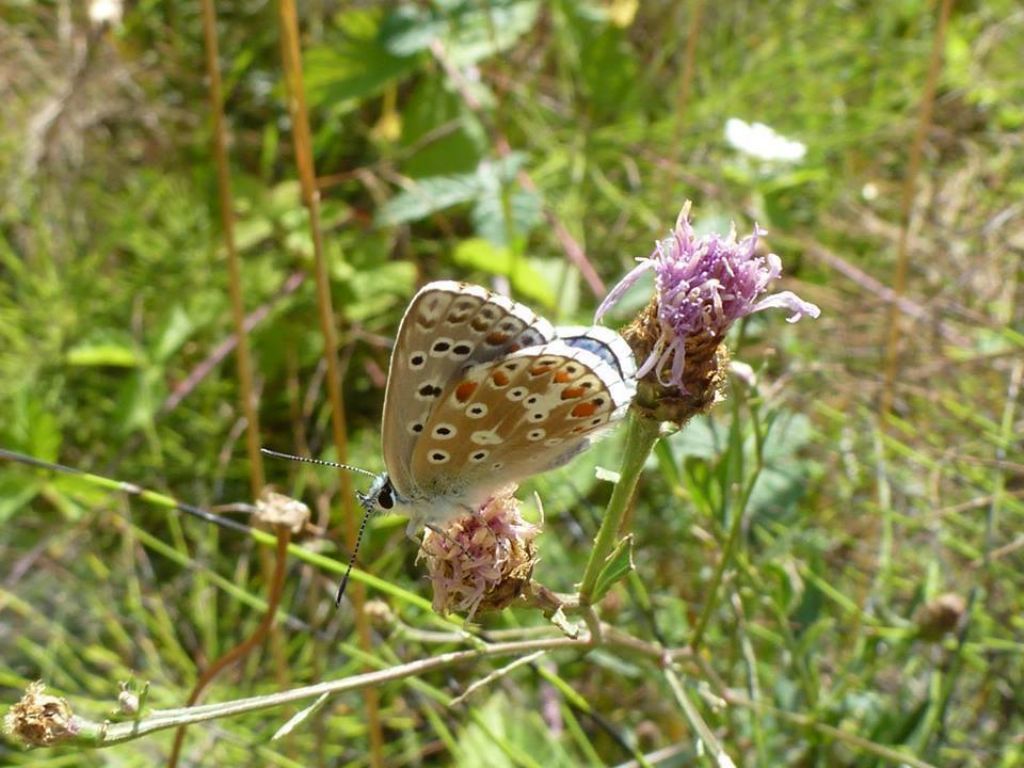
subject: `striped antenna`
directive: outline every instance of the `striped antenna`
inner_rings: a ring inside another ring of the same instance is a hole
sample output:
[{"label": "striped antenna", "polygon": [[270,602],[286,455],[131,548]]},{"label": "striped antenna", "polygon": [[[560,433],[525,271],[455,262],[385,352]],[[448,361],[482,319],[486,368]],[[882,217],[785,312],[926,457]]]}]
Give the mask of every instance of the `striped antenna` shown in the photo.
[{"label": "striped antenna", "polygon": [[371,497],[361,494],[357,494],[361,505],[363,506],[364,512],[352,552],[349,559],[346,570],[337,590],[335,602],[336,608],[339,608],[355,561],[357,556],[368,520],[373,508],[373,501]]},{"label": "striped antenna", "polygon": [[[355,543],[347,565],[346,570],[337,590],[335,602],[336,608],[340,606],[355,561],[357,557],[368,520],[374,506],[374,497],[367,494],[357,493],[360,504],[363,508],[364,512]],[[261,447],[261,453],[273,457],[342,469],[368,475],[376,480],[378,476],[373,473],[355,466],[284,453]]]},{"label": "striped antenna", "polygon": [[366,475],[375,478],[378,476],[373,473],[361,468],[350,465],[333,462],[285,453],[265,448],[261,448],[261,453],[273,457],[342,469]]}]

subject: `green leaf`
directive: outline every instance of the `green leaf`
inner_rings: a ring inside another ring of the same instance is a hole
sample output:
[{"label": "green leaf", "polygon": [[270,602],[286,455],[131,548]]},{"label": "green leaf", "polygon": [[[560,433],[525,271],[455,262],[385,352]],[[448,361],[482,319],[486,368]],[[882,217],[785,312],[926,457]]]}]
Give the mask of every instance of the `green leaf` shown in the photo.
[{"label": "green leaf", "polygon": [[472,238],[460,242],[453,253],[453,263],[468,269],[478,270],[488,274],[508,277],[516,293],[540,302],[549,307],[555,304],[555,294],[551,286],[532,265],[528,258],[514,254],[509,248],[498,246],[483,238]]},{"label": "green leaf", "polygon": [[613,586],[627,576],[635,567],[632,560],[632,551],[633,535],[631,533],[619,542],[608,558],[597,579],[592,597],[595,603],[601,600]]},{"label": "green leaf", "polygon": [[[399,143],[402,149],[412,154],[402,162],[401,169],[406,176],[417,178],[452,174],[471,173],[490,149],[485,135],[482,140],[476,127],[476,120],[466,109],[460,97],[449,89],[441,78],[425,78],[416,87],[402,108],[402,131]],[[456,130],[438,136],[438,127],[446,125],[459,126]]]},{"label": "green leaf", "polygon": [[[478,234],[499,245],[509,245],[517,240],[525,238],[542,220],[541,198],[530,190],[495,187],[487,188],[475,203],[471,216],[475,230]],[[507,211],[503,198],[508,196]]]},{"label": "green leaf", "polygon": [[195,326],[189,314],[180,305],[176,305],[171,309],[170,316],[166,319],[152,354],[154,362],[164,362],[180,349],[194,331]]},{"label": "green leaf", "polygon": [[588,102],[587,112],[595,119],[612,118],[631,113],[645,96],[644,79],[638,72],[637,57],[631,48],[625,30],[607,22],[607,18],[598,18],[584,10],[585,6],[566,5],[566,24],[560,28],[562,46],[574,51],[578,58],[582,89]]},{"label": "green leaf", "polygon": [[9,446],[42,460],[53,462],[57,460],[59,451],[63,438],[60,424],[53,408],[49,406],[34,392],[24,388],[16,394],[6,416],[6,421],[0,422],[0,433]]},{"label": "green leaf", "polygon": [[347,321],[364,321],[382,315],[391,307],[406,300],[414,287],[416,276],[416,266],[408,262],[387,262],[373,269],[354,271],[345,289],[346,300],[343,308]]},{"label": "green leaf", "polygon": [[492,0],[485,5],[473,0],[449,0],[431,4],[430,9],[404,5],[390,15],[381,27],[381,38],[387,50],[395,56],[409,56],[425,50],[436,40],[440,40],[449,61],[457,67],[464,67],[511,48],[518,39],[532,28],[536,20],[539,4],[534,0]]},{"label": "green leaf", "polygon": [[27,478],[22,474],[16,474],[12,472],[0,475],[0,523],[3,523],[31,502],[36,496],[44,485],[43,481],[32,478]]},{"label": "green leaf", "polygon": [[377,215],[377,224],[382,227],[422,219],[434,213],[459,204],[471,202],[482,196],[487,190],[500,184],[510,182],[525,160],[524,154],[513,152],[497,161],[483,160],[473,173],[428,177],[416,181],[381,207]]},{"label": "green leaf", "polygon": [[379,34],[380,12],[376,10],[359,10],[343,14],[340,19],[343,35],[341,39],[332,39],[325,45],[311,48],[306,52],[303,63],[305,84],[311,104],[338,109],[339,105],[348,102],[357,102],[382,91],[387,84],[413,71],[418,63],[418,57],[398,56],[389,51]]},{"label": "green leaf", "polygon": [[71,348],[65,355],[65,360],[68,365],[86,367],[90,366],[131,368],[140,365],[142,361],[134,344],[128,339],[121,341],[115,338],[109,338],[103,339],[97,338],[90,340],[84,341]]},{"label": "green leaf", "polygon": [[164,382],[161,369],[156,366],[137,370],[123,386],[117,404],[117,430],[119,434],[126,435],[138,429],[144,429],[152,427],[156,411],[166,394],[166,386]]}]

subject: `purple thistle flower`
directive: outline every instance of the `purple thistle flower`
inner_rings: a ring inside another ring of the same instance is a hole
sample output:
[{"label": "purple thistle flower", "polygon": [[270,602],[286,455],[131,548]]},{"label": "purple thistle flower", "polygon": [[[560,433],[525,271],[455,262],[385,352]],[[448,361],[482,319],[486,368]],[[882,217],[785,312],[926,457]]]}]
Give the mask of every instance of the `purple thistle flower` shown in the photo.
[{"label": "purple thistle flower", "polygon": [[787,290],[761,298],[769,283],[781,275],[781,261],[776,254],[756,255],[757,239],[767,233],[756,227],[753,234],[737,242],[734,227],[727,237],[714,234],[696,237],[689,220],[690,201],[680,211],[673,234],[658,243],[650,256],[645,258],[616,285],[598,308],[595,320],[604,315],[645,272],[654,269],[656,288],[656,318],[659,329],[656,339],[647,339],[642,350],[635,349],[641,361],[637,376],[640,380],[652,372],[659,385],[687,392],[686,377],[687,351],[715,349],[735,320],[766,309],[783,308],[792,312],[787,322],[795,322],[804,316],[819,317],[820,309]]}]

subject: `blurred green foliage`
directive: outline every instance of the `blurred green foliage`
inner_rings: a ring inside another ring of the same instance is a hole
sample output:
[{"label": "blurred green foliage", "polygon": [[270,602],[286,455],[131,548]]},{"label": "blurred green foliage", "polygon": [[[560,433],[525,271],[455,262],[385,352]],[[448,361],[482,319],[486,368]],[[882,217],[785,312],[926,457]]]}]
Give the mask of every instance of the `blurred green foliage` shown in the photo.
[{"label": "blurred green foliage", "polygon": [[[609,285],[669,229],[683,200],[693,199],[698,229],[768,227],[791,288],[823,306],[823,319],[789,328],[776,316],[753,317],[733,338],[733,356],[755,366],[757,387],[733,380],[726,404],[663,442],[650,462],[633,515],[635,573],[610,587],[602,618],[643,638],[683,646],[712,600],[700,654],[721,681],[761,707],[716,706],[700,673],[686,679],[705,716],[739,766],[880,766],[883,758],[808,725],[816,722],[942,766],[1005,766],[1024,761],[1024,633],[1021,372],[1024,326],[1023,14],[1011,0],[956,4],[943,45],[944,62],[909,229],[910,298],[924,313],[905,327],[892,430],[881,430],[876,411],[889,309],[876,286],[890,283],[899,234],[904,177],[936,28],[937,8],[921,0],[890,3],[440,0],[430,3],[303,4],[304,73],[314,138],[354,464],[381,470],[378,427],[390,338],[417,284],[446,276],[503,286],[557,322],[587,322],[598,299],[566,252],[570,236]],[[0,11],[0,277],[0,446],[132,482],[208,507],[250,500],[233,359],[213,354],[232,334],[213,162],[199,5],[144,0],[107,29],[91,29],[84,4],[11,2]],[[0,469],[0,683],[7,703],[38,678],[101,720],[128,676],[150,681],[153,707],[180,705],[202,667],[256,627],[265,591],[251,542],[75,480],[5,463]],[[264,445],[330,457],[329,418],[311,267],[313,246],[294,171],[274,4],[217,4],[245,306],[262,314],[252,334]],[[492,669],[482,664],[382,689],[388,765],[616,765],[648,753],[657,765],[700,764],[693,736],[655,666],[602,649],[585,656],[553,654],[490,685],[453,710],[440,703]],[[269,738],[291,713],[248,715],[190,731],[185,757],[213,765],[367,765],[365,720],[356,697],[339,697],[282,743]],[[564,592],[578,582],[610,486],[594,470],[618,465],[615,436],[564,468],[534,481],[546,514],[537,579]],[[350,611],[330,612],[331,577],[295,563],[285,585],[284,674],[294,684],[358,672]],[[414,596],[428,589],[399,519],[372,520],[362,565],[397,586],[386,598],[405,626],[438,628]],[[309,544],[343,561],[334,474],[273,463],[269,477],[312,504],[330,535]],[[0,763],[22,765],[154,765],[166,760],[168,739],[159,737],[96,753],[26,752],[0,743]],[[727,118],[764,122],[808,148],[801,163],[758,161],[724,141]],[[255,656],[212,688],[217,701],[276,688],[270,653]],[[948,591],[967,600],[962,620],[934,641],[917,636],[920,610]],[[383,663],[420,658],[457,646],[380,633],[372,650]],[[741,548],[716,595],[706,589],[737,514]],[[513,609],[479,619],[486,631],[545,625],[536,612]],[[686,42],[696,7],[701,7],[689,101],[681,103]],[[748,505],[738,507],[736,488],[750,486]]]}]

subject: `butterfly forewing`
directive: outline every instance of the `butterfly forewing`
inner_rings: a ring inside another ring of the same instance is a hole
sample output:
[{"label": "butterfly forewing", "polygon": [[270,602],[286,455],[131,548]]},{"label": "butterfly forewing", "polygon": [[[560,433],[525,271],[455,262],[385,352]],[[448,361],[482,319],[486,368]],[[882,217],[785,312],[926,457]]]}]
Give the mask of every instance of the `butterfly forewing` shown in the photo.
[{"label": "butterfly forewing", "polygon": [[[431,412],[412,454],[411,471],[418,484],[429,493],[441,496],[463,496],[471,504],[486,497],[493,488],[560,466],[584,449],[595,435],[621,416],[633,395],[632,384],[599,354],[559,340],[510,353],[493,361],[463,366],[449,384]],[[632,365],[631,355],[623,365]]]},{"label": "butterfly forewing", "polygon": [[397,335],[389,370],[382,429],[384,460],[395,489],[404,497],[414,497],[421,494],[422,477],[414,470],[413,455],[427,428],[433,410],[442,400],[454,377],[467,366],[494,360],[515,350],[545,343],[554,337],[553,327],[526,307],[480,287],[449,281],[437,281],[424,286],[414,298],[404,316]]}]

